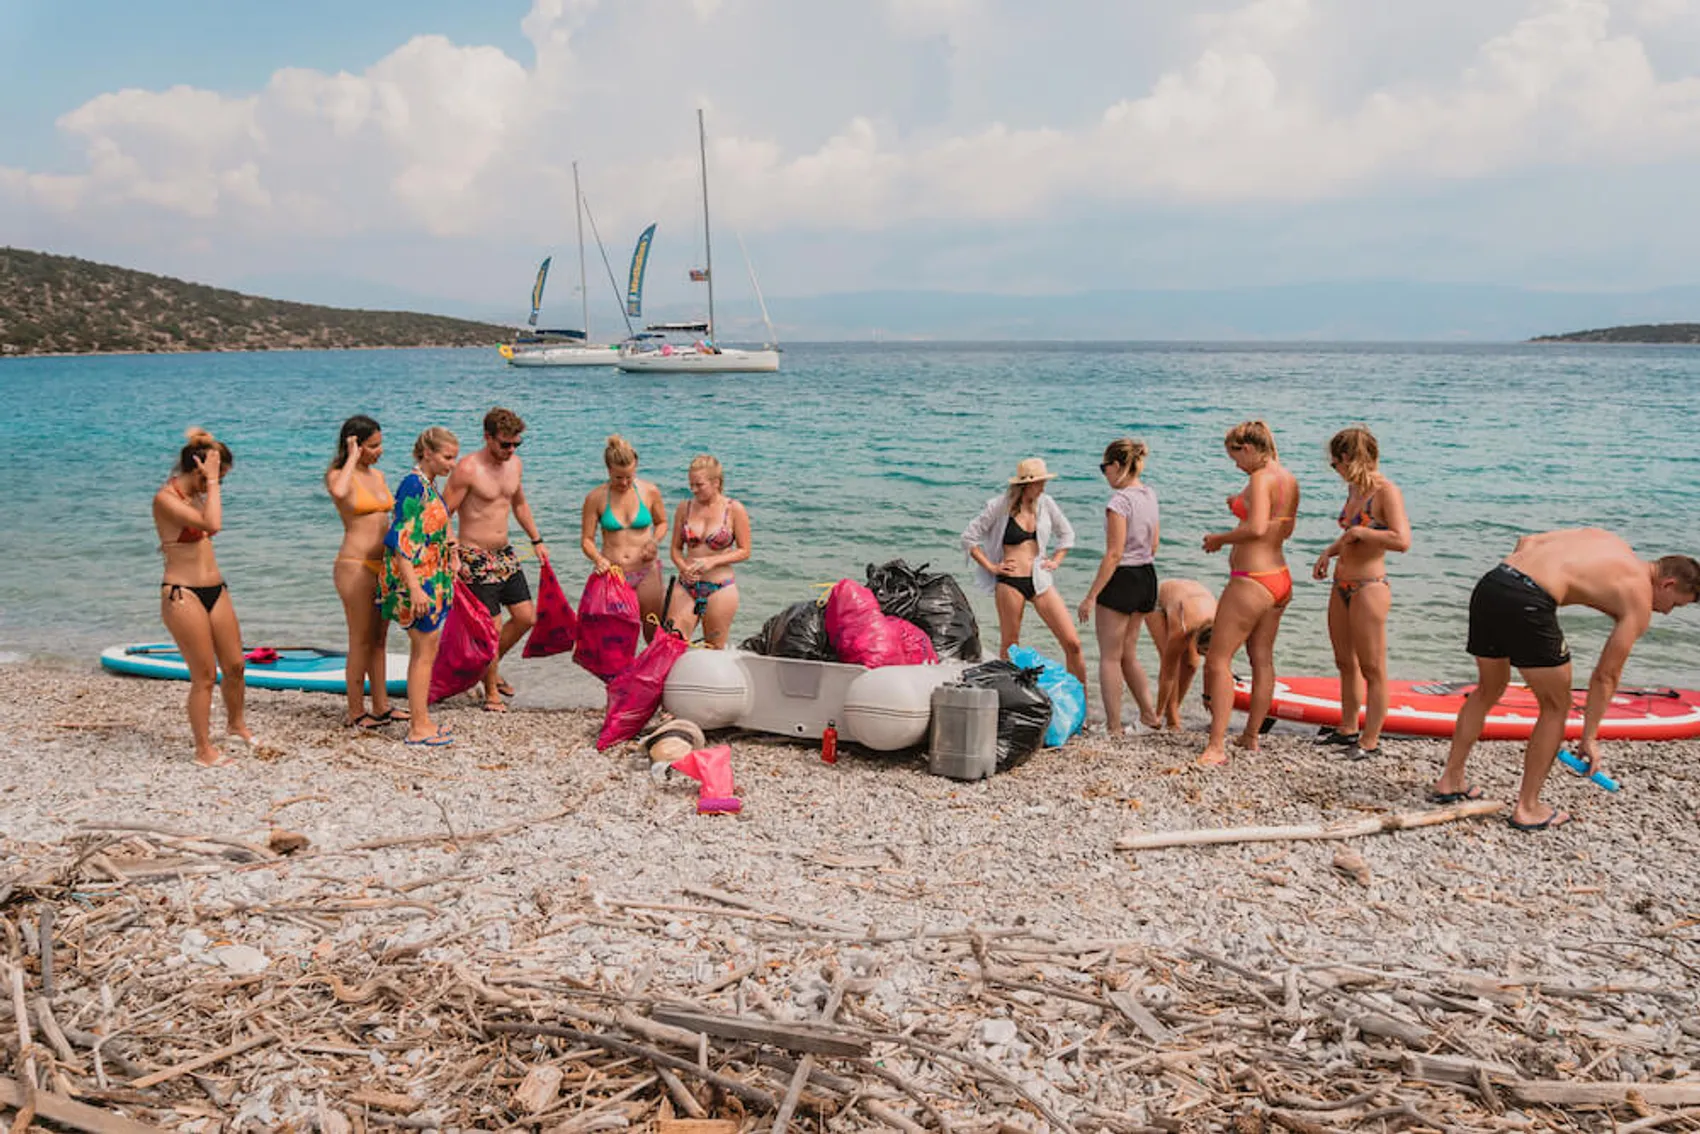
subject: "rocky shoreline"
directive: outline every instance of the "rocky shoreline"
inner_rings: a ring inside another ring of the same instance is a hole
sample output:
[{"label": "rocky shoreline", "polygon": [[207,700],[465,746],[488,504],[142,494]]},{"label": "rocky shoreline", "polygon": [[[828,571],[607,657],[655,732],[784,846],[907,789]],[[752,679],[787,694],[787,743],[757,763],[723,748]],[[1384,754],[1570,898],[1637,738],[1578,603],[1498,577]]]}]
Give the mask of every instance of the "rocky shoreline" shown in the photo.
[{"label": "rocky shoreline", "polygon": [[[42,1082],[169,1129],[608,1129],[721,1118],[761,1127],[795,1083],[797,1122],[824,1129],[1322,1130],[1395,1119],[1429,1129],[1597,1129],[1669,1115],[1700,1105],[1700,911],[1690,874],[1700,855],[1700,744],[1609,745],[1618,796],[1556,772],[1548,797],[1579,821],[1537,836],[1511,831],[1497,814],[1347,841],[1273,842],[1122,852],[1116,840],[1142,832],[1335,821],[1427,809],[1424,796],[1445,753],[1437,742],[1392,741],[1383,760],[1353,764],[1290,734],[1218,771],[1193,767],[1199,735],[1086,736],[980,785],[929,777],[921,760],[849,753],[829,767],[810,749],[745,733],[730,736],[743,814],[697,817],[692,783],[656,781],[623,750],[593,751],[599,713],[533,709],[486,715],[468,701],[443,710],[458,743],[431,753],[340,727],[341,698],[252,691],[252,724],[266,746],[234,768],[206,771],[190,763],[181,686],[30,663],[1,667],[0,912],[31,1003],[43,1000],[42,915],[51,909],[59,985],[49,1009],[67,1038],[61,1052],[32,1008]],[[797,1038],[733,1039],[659,1020],[666,1005],[711,1016],[824,1031],[839,1054],[804,1054]],[[1492,799],[1509,799],[1520,762],[1514,745],[1484,745],[1472,774]],[[96,1067],[75,1036],[99,1037],[135,1074]],[[18,1066],[17,1029],[3,1007],[7,1067]],[[220,1058],[139,1086],[198,1057]]]}]

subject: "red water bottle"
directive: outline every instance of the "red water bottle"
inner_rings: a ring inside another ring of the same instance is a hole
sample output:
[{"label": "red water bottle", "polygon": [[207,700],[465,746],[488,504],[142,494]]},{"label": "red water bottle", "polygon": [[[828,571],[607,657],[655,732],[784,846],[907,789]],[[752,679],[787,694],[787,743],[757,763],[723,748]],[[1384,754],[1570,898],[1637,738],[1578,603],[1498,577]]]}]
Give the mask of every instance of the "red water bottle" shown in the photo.
[{"label": "red water bottle", "polygon": [[837,734],[834,721],[829,720],[822,734],[821,741],[821,758],[823,763],[832,764],[837,763]]}]

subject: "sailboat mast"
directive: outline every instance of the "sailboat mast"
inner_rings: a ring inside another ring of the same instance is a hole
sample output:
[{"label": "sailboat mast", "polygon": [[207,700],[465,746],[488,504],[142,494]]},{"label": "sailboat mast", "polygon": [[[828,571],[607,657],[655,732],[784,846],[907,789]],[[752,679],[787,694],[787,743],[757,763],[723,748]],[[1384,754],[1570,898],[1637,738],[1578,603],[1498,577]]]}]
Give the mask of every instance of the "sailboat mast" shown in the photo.
[{"label": "sailboat mast", "polygon": [[575,196],[575,209],[577,216],[577,234],[580,269],[580,286],[582,305],[582,327],[586,343],[590,343],[590,327],[588,313],[588,296],[585,251],[583,236],[583,203],[580,188],[577,161],[572,163]]},{"label": "sailboat mast", "polygon": [[710,342],[714,342],[714,279],[709,221],[708,183],[706,165],[706,135],[703,111],[700,107],[698,111],[699,127],[699,153],[701,164],[701,176],[704,219],[705,271],[707,278],[708,300],[708,337]]}]

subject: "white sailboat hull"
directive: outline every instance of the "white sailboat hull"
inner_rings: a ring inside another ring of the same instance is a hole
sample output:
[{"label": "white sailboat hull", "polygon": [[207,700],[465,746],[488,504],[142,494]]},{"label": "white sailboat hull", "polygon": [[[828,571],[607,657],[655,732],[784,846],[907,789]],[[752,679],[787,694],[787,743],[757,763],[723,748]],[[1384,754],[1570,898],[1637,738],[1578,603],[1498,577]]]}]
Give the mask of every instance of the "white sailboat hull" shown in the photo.
[{"label": "white sailboat hull", "polygon": [[685,373],[766,373],[779,371],[780,351],[771,349],[753,350],[723,347],[717,354],[687,350],[664,353],[659,351],[621,352],[616,363],[622,371],[636,372]]},{"label": "white sailboat hull", "polygon": [[542,347],[515,349],[508,359],[509,365],[517,367],[554,367],[613,366],[619,361],[617,348],[610,346],[559,345]]}]

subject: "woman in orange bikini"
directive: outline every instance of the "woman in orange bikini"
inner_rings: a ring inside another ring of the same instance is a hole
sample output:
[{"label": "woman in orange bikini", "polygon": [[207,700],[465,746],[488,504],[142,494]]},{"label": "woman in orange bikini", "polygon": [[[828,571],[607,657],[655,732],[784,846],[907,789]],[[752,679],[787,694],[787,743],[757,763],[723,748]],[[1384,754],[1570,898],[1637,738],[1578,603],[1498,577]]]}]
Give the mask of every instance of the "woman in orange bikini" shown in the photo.
[{"label": "woman in orange bikini", "polygon": [[[1400,489],[1378,471],[1379,443],[1367,428],[1358,425],[1338,432],[1329,443],[1330,465],[1348,486],[1348,498],[1337,519],[1343,533],[1321,553],[1314,566],[1313,578],[1326,579],[1330,560],[1337,558],[1327,615],[1329,633],[1341,681],[1341,727],[1321,729],[1316,743],[1344,747],[1349,758],[1364,759],[1380,755],[1380,732],[1387,713],[1386,630],[1391,598],[1384,554],[1409,550],[1412,536]],[[1360,705],[1365,708],[1362,731],[1356,729]]]},{"label": "woman in orange bikini", "polygon": [[164,561],[161,589],[161,618],[177,645],[191,676],[187,708],[198,765],[216,767],[235,763],[212,743],[210,717],[213,686],[219,684],[225,703],[227,733],[257,748],[258,742],[245,723],[244,661],[241,632],[229,593],[216,560],[211,539],[222,527],[221,481],[234,462],[229,448],[202,429],[190,428],[174,471],[152,500],[152,513]]},{"label": "woman in orange bikini", "polygon": [[1283,555],[1283,544],[1293,531],[1300,495],[1297,479],[1279,463],[1275,441],[1267,424],[1259,420],[1242,423],[1226,433],[1225,448],[1237,467],[1249,476],[1243,493],[1228,499],[1228,508],[1240,522],[1232,530],[1204,535],[1203,548],[1208,554],[1229,546],[1230,579],[1218,602],[1209,649],[1205,659],[1205,691],[1211,707],[1210,740],[1197,762],[1206,766],[1227,763],[1225,742],[1233,703],[1232,657],[1244,644],[1253,674],[1250,708],[1238,746],[1254,751],[1272,697],[1275,678],[1273,648],[1281,617],[1292,595],[1292,577]]},{"label": "woman in orange bikini", "polygon": [[649,619],[663,616],[664,589],[658,549],[667,535],[668,525],[664,502],[657,485],[637,478],[638,454],[631,444],[617,433],[606,438],[604,457],[608,480],[586,495],[581,511],[582,525],[581,549],[598,575],[618,566],[638,596],[645,640],[652,640],[658,626]]},{"label": "woman in orange bikini", "polygon": [[724,495],[724,475],[719,461],[711,455],[699,455],[690,462],[688,483],[692,496],[680,505],[671,542],[671,558],[679,573],[677,592],[671,595],[668,618],[687,639],[701,620],[704,644],[712,648],[724,648],[740,601],[733,566],[750,558],[751,524],[744,505]]},{"label": "woman in orange bikini", "polygon": [[[347,661],[345,672],[347,707],[344,724],[369,731],[408,718],[407,711],[391,707],[386,688],[386,644],[388,623],[378,608],[378,584],[383,568],[385,536],[389,528],[394,499],[377,464],[383,453],[380,423],[367,415],[355,415],[344,422],[339,433],[337,456],[325,477],[326,490],[334,501],[344,527],[344,538],[333,564],[333,580],[344,607],[348,633]],[[367,712],[364,691],[370,685],[371,710]]]}]

